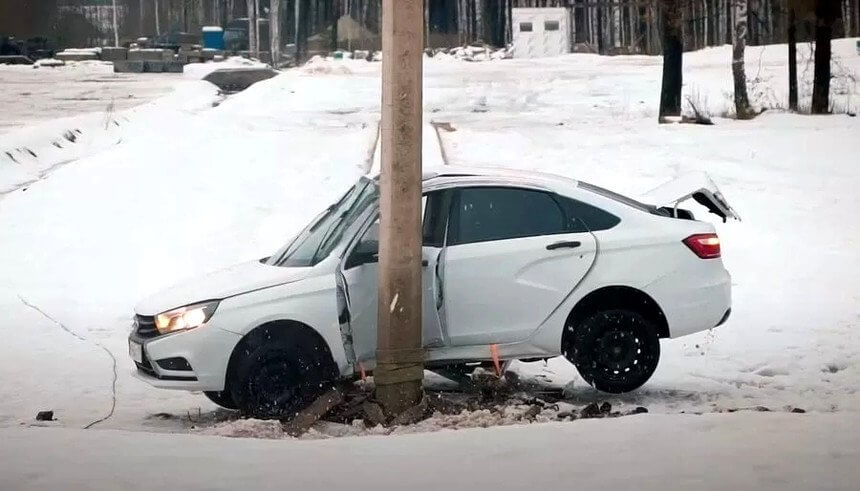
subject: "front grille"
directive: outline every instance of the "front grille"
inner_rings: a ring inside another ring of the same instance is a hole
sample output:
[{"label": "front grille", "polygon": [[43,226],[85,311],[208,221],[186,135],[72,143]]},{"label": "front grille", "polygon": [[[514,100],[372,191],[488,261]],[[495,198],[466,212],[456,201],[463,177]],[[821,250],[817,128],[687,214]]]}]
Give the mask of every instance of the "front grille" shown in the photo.
[{"label": "front grille", "polygon": [[160,335],[155,325],[155,316],[147,316],[135,315],[135,319],[134,321],[136,334],[142,338],[151,338]]}]

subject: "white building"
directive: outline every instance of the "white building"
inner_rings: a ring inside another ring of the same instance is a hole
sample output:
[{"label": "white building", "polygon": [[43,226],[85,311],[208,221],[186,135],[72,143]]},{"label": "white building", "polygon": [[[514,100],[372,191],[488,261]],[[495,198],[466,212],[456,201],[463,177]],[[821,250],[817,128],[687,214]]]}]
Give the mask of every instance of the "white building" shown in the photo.
[{"label": "white building", "polygon": [[513,58],[535,58],[556,56],[569,53],[570,41],[569,11],[565,8],[513,8],[512,13]]}]

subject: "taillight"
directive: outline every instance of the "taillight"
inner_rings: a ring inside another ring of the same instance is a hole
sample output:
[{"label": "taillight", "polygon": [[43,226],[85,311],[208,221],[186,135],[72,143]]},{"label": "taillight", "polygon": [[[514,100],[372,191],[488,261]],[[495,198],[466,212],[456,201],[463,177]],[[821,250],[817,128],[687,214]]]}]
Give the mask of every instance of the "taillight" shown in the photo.
[{"label": "taillight", "polygon": [[706,259],[718,258],[721,256],[720,239],[716,234],[695,234],[683,240],[684,244],[688,246],[699,258]]}]

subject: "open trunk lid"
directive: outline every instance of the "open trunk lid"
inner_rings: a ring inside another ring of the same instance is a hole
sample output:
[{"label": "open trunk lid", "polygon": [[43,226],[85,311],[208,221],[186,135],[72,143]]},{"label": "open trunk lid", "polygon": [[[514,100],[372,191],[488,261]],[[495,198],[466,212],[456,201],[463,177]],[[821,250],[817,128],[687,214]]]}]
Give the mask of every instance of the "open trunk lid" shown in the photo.
[{"label": "open trunk lid", "polygon": [[693,172],[661,185],[638,197],[642,202],[655,205],[659,207],[667,207],[672,208],[677,216],[678,205],[691,198],[708,209],[712,213],[722,218],[724,222],[729,218],[741,220],[739,216],[726,200],[719,189],[707,173],[703,172]]}]

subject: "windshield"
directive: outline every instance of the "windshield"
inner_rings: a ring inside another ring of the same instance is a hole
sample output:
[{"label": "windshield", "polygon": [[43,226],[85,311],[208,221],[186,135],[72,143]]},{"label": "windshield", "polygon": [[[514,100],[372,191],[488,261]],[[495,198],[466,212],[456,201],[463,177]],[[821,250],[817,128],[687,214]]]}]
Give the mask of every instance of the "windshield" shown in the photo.
[{"label": "windshield", "polygon": [[304,267],[313,266],[328,256],[340,242],[344,233],[366,209],[378,200],[378,188],[375,182],[367,178],[363,178],[342,197],[311,222],[295,239],[277,252],[266,263],[271,265],[286,267]]}]

